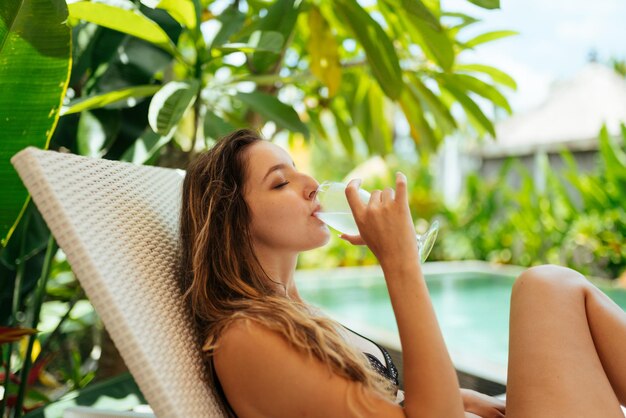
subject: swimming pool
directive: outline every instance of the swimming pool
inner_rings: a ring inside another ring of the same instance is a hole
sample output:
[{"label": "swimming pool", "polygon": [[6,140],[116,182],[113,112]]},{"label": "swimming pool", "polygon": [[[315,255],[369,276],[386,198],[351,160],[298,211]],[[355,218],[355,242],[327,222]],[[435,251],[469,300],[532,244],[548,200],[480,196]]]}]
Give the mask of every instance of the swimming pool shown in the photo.
[{"label": "swimming pool", "polygon": [[[510,266],[495,268],[487,263],[477,262],[427,263],[424,268],[428,288],[450,354],[457,370],[505,385],[508,354],[509,302],[514,279],[524,269]],[[400,351],[400,342],[393,312],[382,273],[379,268],[360,268],[356,269],[339,269],[331,271],[299,271],[296,276],[299,292],[304,299],[320,307],[330,316],[356,331],[369,336],[384,345]],[[626,290],[601,287],[608,295],[626,310]]]}]

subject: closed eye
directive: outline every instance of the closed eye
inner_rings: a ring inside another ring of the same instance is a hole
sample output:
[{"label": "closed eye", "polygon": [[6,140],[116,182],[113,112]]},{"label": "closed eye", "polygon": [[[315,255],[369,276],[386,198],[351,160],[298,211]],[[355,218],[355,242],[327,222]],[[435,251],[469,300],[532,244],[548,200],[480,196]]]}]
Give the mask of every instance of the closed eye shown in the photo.
[{"label": "closed eye", "polygon": [[284,182],[274,187],[274,189],[279,189],[283,187],[288,184],[289,184],[288,180],[287,182]]}]

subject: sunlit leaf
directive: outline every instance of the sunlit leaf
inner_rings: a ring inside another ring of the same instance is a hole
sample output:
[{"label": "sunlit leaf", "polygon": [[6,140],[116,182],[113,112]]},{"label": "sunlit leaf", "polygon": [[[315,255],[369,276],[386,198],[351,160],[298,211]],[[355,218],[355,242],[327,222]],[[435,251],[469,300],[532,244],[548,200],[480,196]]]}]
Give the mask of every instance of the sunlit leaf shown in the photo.
[{"label": "sunlit leaf", "polygon": [[450,39],[448,34],[445,30],[437,31],[419,19],[412,19],[408,16],[400,15],[405,27],[411,34],[412,39],[417,42],[429,59],[436,63],[445,71],[449,71],[454,64],[455,58],[454,46]]},{"label": "sunlit leaf", "polygon": [[447,76],[443,76],[448,78],[448,82],[454,82],[456,87],[471,91],[489,100],[496,105],[506,110],[510,114],[513,112],[506,98],[494,87],[472,76],[464,74],[454,74]]},{"label": "sunlit leaf", "polygon": [[244,24],[246,16],[245,13],[240,12],[236,7],[229,7],[220,14],[217,18],[221,25],[219,30],[211,41],[207,40],[210,45],[210,48],[218,47],[228,42],[233,35],[240,31]]},{"label": "sunlit leaf", "polygon": [[518,32],[509,30],[503,30],[501,31],[497,31],[489,32],[481,34],[470,40],[464,43],[465,47],[472,48],[481,44],[516,35],[518,35]]},{"label": "sunlit leaf", "polygon": [[498,0],[468,0],[472,3],[486,9],[496,9],[500,8],[500,1]]},{"label": "sunlit leaf", "polygon": [[284,43],[284,38],[281,33],[273,31],[264,31],[266,32],[256,31],[250,37],[247,43],[227,43],[215,48],[225,52],[238,52],[238,51],[246,53],[260,52],[262,51],[277,54],[281,51]]},{"label": "sunlit leaf", "polygon": [[152,160],[160,149],[168,143],[171,139],[171,135],[164,136],[156,133],[150,128],[147,128],[145,132],[127,149],[120,159],[122,161],[127,161],[136,164],[146,164]]},{"label": "sunlit leaf", "polygon": [[421,20],[428,25],[435,31],[441,31],[442,29],[441,24],[438,19],[421,0],[384,0],[397,12],[406,12],[413,17]]},{"label": "sunlit leaf", "polygon": [[102,107],[125,100],[129,108],[137,104],[137,100],[152,95],[162,87],[157,85],[145,85],[143,86],[136,86],[129,88],[117,90],[98,95],[88,97],[84,97],[71,101],[68,106],[63,106],[61,110],[61,115],[65,115]]},{"label": "sunlit leaf", "polygon": [[460,64],[456,65],[455,69],[459,71],[471,71],[480,72],[486,74],[490,76],[494,82],[504,85],[514,90],[518,89],[517,88],[517,84],[513,78],[504,72],[498,69],[491,66],[480,64]]},{"label": "sunlit leaf", "polygon": [[336,10],[340,12],[342,18],[348,24],[365,51],[367,60],[378,83],[388,97],[392,99],[396,99],[400,96],[403,86],[401,71],[397,54],[391,41],[385,32],[377,22],[358,4],[356,0],[340,0],[335,3]]},{"label": "sunlit leaf", "polygon": [[196,20],[196,15],[194,5],[192,0],[141,0],[141,3],[148,7],[161,9],[167,11],[177,22],[191,30],[195,29],[197,25]]},{"label": "sunlit leaf", "polygon": [[462,21],[457,24],[450,27],[451,33],[455,35],[457,34],[459,30],[472,24],[479,22],[480,20],[476,18],[463,13],[453,12],[443,12],[441,16],[449,17],[458,18]]},{"label": "sunlit leaf", "polygon": [[274,121],[278,126],[293,132],[299,132],[307,136],[309,135],[308,129],[300,119],[298,115],[292,107],[285,104],[280,101],[275,97],[268,94],[259,92],[245,93],[240,92],[236,94],[236,98],[249,106],[256,112],[261,115],[264,119]]},{"label": "sunlit leaf", "polygon": [[235,130],[235,127],[231,124],[223,119],[219,117],[214,113],[208,110],[206,111],[204,118],[204,135],[216,140],[217,140]]},{"label": "sunlit leaf", "polygon": [[76,137],[78,154],[98,158],[104,155],[110,147],[117,136],[120,126],[120,122],[119,117],[116,111],[99,111],[97,116],[94,112],[88,111],[83,111],[80,115]]},{"label": "sunlit leaf", "polygon": [[154,96],[150,104],[148,115],[148,120],[151,128],[157,133],[161,135],[170,135],[177,125],[185,113],[194,103],[198,92],[199,84],[198,80],[189,80],[184,82],[176,81],[169,82],[160,89]]},{"label": "sunlit leaf", "polygon": [[432,129],[424,117],[424,112],[416,95],[412,89],[405,89],[399,101],[400,106],[409,124],[411,136],[416,145],[417,149],[425,149],[431,151],[435,149],[439,141],[437,139]]},{"label": "sunlit leaf", "polygon": [[393,132],[390,123],[391,117],[386,111],[386,106],[382,90],[376,84],[372,84],[372,87],[369,89],[367,97],[369,105],[369,134],[366,139],[366,141],[373,151],[381,155],[385,155],[390,152],[392,145],[392,136]]},{"label": "sunlit leaf", "polygon": [[102,3],[98,3],[87,1],[76,2],[68,5],[70,16],[79,19],[94,23],[144,40],[151,43],[175,56],[180,55],[171,40],[162,28],[137,10],[128,10]]},{"label": "sunlit leaf", "polygon": [[348,125],[344,120],[339,111],[331,109],[335,122],[335,126],[337,130],[337,134],[349,156],[354,156],[354,141]]},{"label": "sunlit leaf", "polygon": [[328,97],[334,97],[339,88],[341,77],[341,70],[337,43],[332,33],[328,24],[317,7],[312,6],[308,14],[308,20],[310,31],[310,36],[308,42],[308,47],[310,55],[310,63],[311,71],[328,89]]},{"label": "sunlit leaf", "polygon": [[436,94],[424,85],[417,75],[408,75],[409,87],[418,98],[420,102],[425,103],[427,107],[444,130],[451,131],[457,128],[457,125],[449,109]]},{"label": "sunlit leaf", "polygon": [[492,123],[485,115],[480,108],[466,93],[450,84],[444,84],[444,88],[451,93],[454,98],[460,103],[470,117],[470,120],[474,120],[477,124],[486,130],[491,136],[495,138],[495,130]]},{"label": "sunlit leaf", "polygon": [[[297,19],[302,7],[303,2],[294,0],[277,0],[267,8],[267,13],[255,24],[250,25],[248,29],[252,30],[251,34],[255,31],[260,31],[265,32],[272,31],[280,33],[283,39],[291,39]],[[261,74],[266,72],[275,64],[281,55],[273,51],[264,51],[260,50],[254,53],[250,61],[255,73]]]}]

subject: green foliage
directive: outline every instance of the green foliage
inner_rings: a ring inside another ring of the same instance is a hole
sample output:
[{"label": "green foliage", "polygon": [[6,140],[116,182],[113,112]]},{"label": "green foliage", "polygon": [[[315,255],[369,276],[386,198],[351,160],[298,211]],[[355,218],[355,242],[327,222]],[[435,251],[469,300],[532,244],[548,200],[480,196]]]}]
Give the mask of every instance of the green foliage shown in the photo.
[{"label": "green foliage", "polygon": [[67,13],[64,0],[13,0],[0,3],[0,92],[0,161],[0,175],[3,185],[2,209],[0,213],[0,233],[1,247],[5,246],[16,224],[16,218],[25,210],[27,193],[16,173],[9,163],[10,157],[26,146],[35,144],[42,148],[47,146],[57,121],[62,97],[67,85],[70,68],[70,30],[65,24]]},{"label": "green foliage", "polygon": [[122,32],[146,41],[174,55],[178,55],[178,52],[167,34],[160,26],[138,11],[132,2],[128,1],[123,2],[126,8],[100,3],[85,1],[73,3],[68,5],[70,15],[72,18],[85,20],[108,28]]},{"label": "green foliage", "polygon": [[[569,266],[585,274],[599,277],[616,278],[626,272],[626,212],[622,203],[626,200],[626,126],[622,126],[621,142],[609,137],[605,126],[599,133],[598,165],[591,172],[583,172],[578,166],[572,154],[564,150],[561,155],[565,168],[559,171],[551,168],[546,155],[538,160],[545,177],[545,186],[540,186],[520,161],[511,158],[505,161],[495,179],[484,179],[478,174],[470,174],[467,178],[463,195],[455,207],[447,207],[433,188],[433,177],[427,163],[423,161],[416,165],[387,157],[381,174],[365,180],[363,187],[367,189],[380,188],[391,185],[391,174],[397,170],[405,171],[409,179],[410,204],[418,233],[425,231],[427,224],[436,218],[440,221],[441,230],[429,261],[477,259],[500,263],[527,266],[550,263]],[[298,263],[301,268],[333,267],[376,264],[374,256],[363,247],[354,247],[334,236],[327,246],[302,255]],[[331,163],[325,158],[324,165],[334,167],[334,172],[322,165],[315,168],[318,178],[352,177],[347,167],[342,171],[341,157]]]},{"label": "green foliage", "polygon": [[[392,148],[392,113],[398,105],[409,123],[415,143],[425,151],[435,151],[442,139],[456,129],[457,121],[448,110],[453,101],[459,101],[479,133],[494,133],[490,120],[480,109],[472,95],[510,111],[507,103],[497,87],[469,74],[490,72],[493,83],[516,87],[509,77],[495,69],[456,66],[457,56],[472,46],[455,40],[461,30],[478,21],[466,15],[447,13],[447,17],[462,18],[463,24],[449,27],[442,23],[442,13],[438,2],[385,0],[365,9],[355,0],[341,0],[332,7],[327,3],[312,4],[290,0],[279,0],[269,4],[252,2],[244,14],[235,3],[214,16],[200,2],[143,0],[139,6],[129,1],[110,3],[77,2],[70,5],[70,15],[78,38],[83,40],[81,63],[97,58],[91,44],[111,43],[109,58],[127,63],[125,67],[98,57],[97,65],[75,67],[85,73],[81,83],[72,86],[75,91],[83,94],[70,102],[67,114],[82,109],[135,107],[143,120],[152,119],[134,137],[125,135],[125,122],[112,123],[120,130],[108,132],[99,143],[103,147],[116,145],[119,151],[111,155],[105,149],[98,154],[105,157],[138,160],[132,153],[149,146],[148,158],[157,159],[158,148],[173,142],[177,148],[186,152],[208,143],[228,127],[250,126],[260,128],[268,122],[275,123],[277,133],[283,131],[308,136],[311,124],[316,124],[313,134],[328,138],[327,130],[337,131],[348,152],[354,156],[354,147],[361,143],[368,154],[388,154]],[[430,81],[456,75],[455,94],[444,101],[442,95],[447,93]],[[177,89],[176,112],[163,97],[170,97],[172,83],[197,83],[197,89]],[[141,66],[148,78],[148,84],[138,84],[131,74],[124,74],[130,64]],[[219,29],[203,36],[199,29],[199,22],[216,23]],[[153,92],[149,87],[159,87],[151,102],[147,116],[140,100]],[[170,56],[167,64],[153,58],[152,47],[164,51]],[[503,31],[474,40],[486,42],[505,36]],[[103,32],[79,21],[91,22],[118,32]],[[118,114],[93,113],[96,118],[123,117]],[[155,125],[156,115],[165,115],[162,127]],[[140,64],[128,62],[139,55],[146,55]],[[332,111],[334,118],[319,118],[327,109]],[[483,7],[497,7],[497,1],[484,3]]]},{"label": "green foliage", "polygon": [[[466,194],[458,208],[449,209],[443,213],[443,225],[439,244],[430,256],[434,259],[480,259],[526,266],[544,263],[555,263],[569,266],[586,274],[600,277],[617,278],[626,271],[626,215],[623,204],[626,194],[626,161],[623,144],[611,139],[604,126],[599,134],[599,163],[592,172],[582,172],[570,152],[564,151],[560,154],[566,168],[559,173],[551,169],[545,156],[540,162],[546,178],[545,188],[539,187],[530,174],[519,162],[512,160],[506,163],[496,179],[485,181],[470,175],[466,187]],[[519,179],[519,188],[508,185],[510,178]],[[626,142],[626,131],[621,139]]]}]

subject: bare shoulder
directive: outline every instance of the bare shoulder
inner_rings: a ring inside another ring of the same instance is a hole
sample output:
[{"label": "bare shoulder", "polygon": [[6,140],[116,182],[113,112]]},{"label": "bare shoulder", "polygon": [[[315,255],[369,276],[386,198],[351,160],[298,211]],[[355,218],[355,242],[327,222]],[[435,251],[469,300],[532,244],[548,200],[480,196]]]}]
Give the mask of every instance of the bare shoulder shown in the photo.
[{"label": "bare shoulder", "polygon": [[284,385],[290,378],[271,372],[282,365],[285,357],[290,355],[291,349],[286,339],[278,333],[252,320],[237,320],[228,326],[219,337],[218,346],[214,354],[214,364],[221,384],[229,401],[239,416],[263,416],[262,412],[271,410],[274,399],[281,392]]},{"label": "bare shoulder", "polygon": [[223,331],[219,338],[219,347],[226,346],[232,349],[234,345],[244,344],[245,345],[249,345],[251,339],[254,340],[263,340],[268,337],[278,334],[271,330],[267,327],[256,321],[244,318],[235,320],[228,325]]},{"label": "bare shoulder", "polygon": [[301,416],[320,417],[381,416],[390,417],[403,416],[400,408],[365,390],[361,384],[331,372],[328,367],[315,357],[295,348],[284,336],[253,320],[238,320],[227,327],[220,337],[219,345],[215,352],[214,364],[225,394],[236,413],[243,417],[286,417]]},{"label": "bare shoulder", "polygon": [[288,347],[287,341],[279,334],[271,330],[267,327],[255,321],[247,319],[238,319],[227,326],[219,337],[217,349],[215,351],[215,361],[218,369],[220,365],[227,365],[234,360],[238,363],[242,361],[242,356],[253,355],[252,361],[256,357],[259,357],[255,353],[270,354],[276,350]]}]

